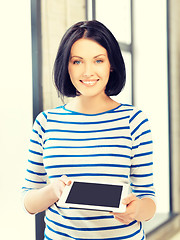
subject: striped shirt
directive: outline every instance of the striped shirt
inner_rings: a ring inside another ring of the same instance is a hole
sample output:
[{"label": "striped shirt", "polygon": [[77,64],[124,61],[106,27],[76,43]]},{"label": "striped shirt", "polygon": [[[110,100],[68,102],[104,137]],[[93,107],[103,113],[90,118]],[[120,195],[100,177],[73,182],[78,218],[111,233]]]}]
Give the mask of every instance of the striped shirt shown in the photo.
[{"label": "striped shirt", "polygon": [[[42,188],[55,179],[65,175],[74,180],[89,180],[98,182],[121,183],[128,183],[133,194],[140,198],[148,197],[154,199],[155,195],[153,181],[152,143],[151,132],[149,128],[148,120],[142,111],[131,105],[122,104],[111,110],[97,114],[83,114],[66,109],[66,105],[42,112],[37,117],[34,123],[32,134],[30,141],[29,156],[25,182],[23,188],[24,192],[34,189]],[[140,240],[145,239],[142,222],[133,221],[128,225],[124,225],[115,219],[107,212],[87,210],[61,208],[55,203],[46,210],[45,222],[46,224],[44,239],[53,240],[65,239],[92,240],[96,239],[117,240],[123,239]]]}]

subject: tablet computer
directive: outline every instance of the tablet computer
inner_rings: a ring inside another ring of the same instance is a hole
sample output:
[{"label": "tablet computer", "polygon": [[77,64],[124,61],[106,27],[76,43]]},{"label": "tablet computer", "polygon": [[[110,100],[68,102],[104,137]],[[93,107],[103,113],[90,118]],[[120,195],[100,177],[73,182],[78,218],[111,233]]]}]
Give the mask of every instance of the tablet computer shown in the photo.
[{"label": "tablet computer", "polygon": [[128,192],[129,188],[127,184],[115,184],[91,182],[76,181],[77,180],[73,181],[72,181],[71,185],[65,187],[61,196],[58,202],[57,201],[57,205],[61,207],[72,208],[79,208],[84,209],[104,211],[113,212],[125,212],[126,208],[126,206],[122,204],[122,200],[128,195]]}]

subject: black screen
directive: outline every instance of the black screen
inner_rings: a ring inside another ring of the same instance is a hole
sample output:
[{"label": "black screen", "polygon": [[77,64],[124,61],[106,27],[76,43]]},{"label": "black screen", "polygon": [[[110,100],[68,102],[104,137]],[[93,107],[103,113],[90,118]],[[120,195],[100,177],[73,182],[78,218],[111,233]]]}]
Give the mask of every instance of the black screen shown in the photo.
[{"label": "black screen", "polygon": [[115,185],[111,185],[94,183],[74,182],[74,183],[67,198],[66,203],[71,203],[78,204],[91,205],[109,207],[114,207],[118,208],[121,196],[122,190],[122,186]]}]

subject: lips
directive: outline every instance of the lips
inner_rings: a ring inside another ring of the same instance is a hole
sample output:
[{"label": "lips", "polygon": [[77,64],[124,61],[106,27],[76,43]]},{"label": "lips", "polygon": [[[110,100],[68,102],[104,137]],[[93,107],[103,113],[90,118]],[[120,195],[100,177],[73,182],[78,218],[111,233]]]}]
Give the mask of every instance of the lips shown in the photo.
[{"label": "lips", "polygon": [[95,85],[99,80],[100,79],[95,79],[97,80],[80,80],[81,83],[86,86],[90,87]]}]

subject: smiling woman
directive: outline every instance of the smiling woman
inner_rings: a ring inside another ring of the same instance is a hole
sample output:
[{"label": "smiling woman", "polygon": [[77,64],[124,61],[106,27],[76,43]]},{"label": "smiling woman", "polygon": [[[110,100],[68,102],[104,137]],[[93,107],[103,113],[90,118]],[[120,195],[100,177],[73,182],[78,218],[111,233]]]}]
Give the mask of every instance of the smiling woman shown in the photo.
[{"label": "smiling woman", "polygon": [[[66,105],[42,112],[37,117],[34,123],[29,152],[28,165],[25,182],[23,187],[24,205],[28,212],[32,214],[46,210],[46,218],[45,239],[57,240],[62,236],[68,239],[89,239],[89,233],[92,239],[141,239],[145,239],[142,222],[151,219],[155,211],[153,176],[152,167],[153,163],[152,156],[152,144],[151,133],[147,119],[142,111],[131,105],[120,103],[112,100],[111,96],[120,93],[125,83],[125,66],[118,43],[110,31],[101,23],[97,21],[87,21],[75,24],[66,32],[60,44],[55,63],[54,71],[55,83],[61,94],[75,97],[72,101]],[[91,180],[98,183],[105,182],[112,184],[127,184],[132,193],[124,198],[123,203],[126,207],[126,211],[122,213],[105,212],[89,210],[60,208],[57,204],[66,185],[79,178],[83,181]]]}]

